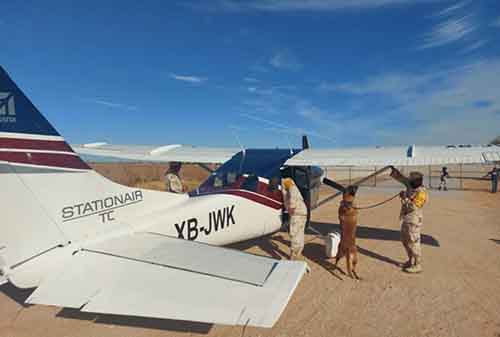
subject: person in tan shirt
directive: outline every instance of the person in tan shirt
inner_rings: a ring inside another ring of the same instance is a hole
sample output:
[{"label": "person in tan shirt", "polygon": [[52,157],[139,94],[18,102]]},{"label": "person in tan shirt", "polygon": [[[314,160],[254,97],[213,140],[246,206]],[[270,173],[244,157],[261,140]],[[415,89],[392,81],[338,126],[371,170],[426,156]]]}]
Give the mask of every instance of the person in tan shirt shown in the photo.
[{"label": "person in tan shirt", "polygon": [[418,273],[422,272],[421,230],[423,226],[423,207],[428,199],[427,192],[423,184],[423,175],[419,172],[411,172],[408,178],[407,178],[394,168],[390,175],[392,177],[405,185],[408,189],[400,192],[401,206],[400,214],[401,224],[401,240],[406,252],[408,256],[408,261],[402,265],[404,271],[411,273]]},{"label": "person in tan shirt", "polygon": [[165,188],[167,192],[178,193],[182,193],[184,192],[184,188],[181,180],[179,176],[179,172],[181,168],[181,163],[176,162],[172,162],[171,164],[170,162],[169,169],[166,171],[165,176]]},{"label": "person in tan shirt", "polygon": [[289,215],[289,230],[291,246],[290,260],[302,259],[302,253],[304,246],[304,237],[305,227],[307,220],[307,207],[301,194],[293,179],[288,177],[282,179],[282,189],[284,206]]}]

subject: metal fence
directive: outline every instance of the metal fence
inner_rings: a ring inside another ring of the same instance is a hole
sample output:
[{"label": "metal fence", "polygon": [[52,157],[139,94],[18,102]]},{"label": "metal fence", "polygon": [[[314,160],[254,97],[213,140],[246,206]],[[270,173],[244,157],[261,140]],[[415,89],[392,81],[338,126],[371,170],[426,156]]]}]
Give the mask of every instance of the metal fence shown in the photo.
[{"label": "metal fence", "polygon": [[[457,164],[447,166],[449,175],[447,182],[448,189],[453,190],[493,191],[492,177],[488,173],[492,171],[494,165]],[[331,167],[324,167],[327,178],[346,184],[352,184],[372,174],[381,168],[380,166],[366,167],[339,167],[335,166]],[[440,185],[441,167],[435,166],[420,166],[416,167],[404,167],[398,168],[403,174],[407,174],[412,171],[418,171],[424,174],[426,187],[432,189],[437,189]],[[399,185],[390,177],[388,172],[387,173],[371,178],[361,184],[361,186],[380,187],[394,187]]]}]

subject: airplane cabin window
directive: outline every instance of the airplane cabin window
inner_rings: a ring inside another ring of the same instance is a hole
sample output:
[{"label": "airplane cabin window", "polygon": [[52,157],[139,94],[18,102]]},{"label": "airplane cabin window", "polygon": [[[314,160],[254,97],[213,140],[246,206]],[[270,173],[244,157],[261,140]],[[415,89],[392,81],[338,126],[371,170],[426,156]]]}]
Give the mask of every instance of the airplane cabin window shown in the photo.
[{"label": "airplane cabin window", "polygon": [[256,175],[252,174],[246,178],[241,187],[243,189],[251,191],[257,191],[258,183],[258,178]]},{"label": "airplane cabin window", "polygon": [[218,189],[223,187],[223,181],[220,176],[215,176],[213,186],[216,189]]},{"label": "airplane cabin window", "polygon": [[236,182],[237,178],[237,176],[236,172],[228,172],[226,176],[226,186],[232,187]]}]

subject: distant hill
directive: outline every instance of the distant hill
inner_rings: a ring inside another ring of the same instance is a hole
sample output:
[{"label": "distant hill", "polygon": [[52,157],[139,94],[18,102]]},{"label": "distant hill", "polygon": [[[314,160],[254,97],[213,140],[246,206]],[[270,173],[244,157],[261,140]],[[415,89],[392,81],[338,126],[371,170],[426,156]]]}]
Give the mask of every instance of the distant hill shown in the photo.
[{"label": "distant hill", "polygon": [[500,136],[497,137],[490,142],[490,144],[499,145],[500,145]]}]

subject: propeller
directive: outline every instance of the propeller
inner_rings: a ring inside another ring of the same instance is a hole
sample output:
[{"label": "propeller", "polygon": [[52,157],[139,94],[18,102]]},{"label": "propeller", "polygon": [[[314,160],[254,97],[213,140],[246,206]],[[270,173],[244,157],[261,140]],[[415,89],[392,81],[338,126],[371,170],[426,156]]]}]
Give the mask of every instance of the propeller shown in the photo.
[{"label": "propeller", "polygon": [[310,147],[307,135],[303,135],[302,138],[302,148],[303,150],[307,149],[311,148]]}]

